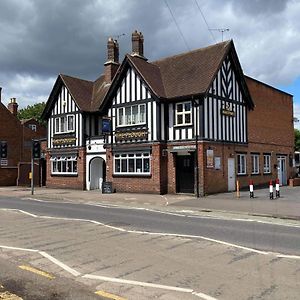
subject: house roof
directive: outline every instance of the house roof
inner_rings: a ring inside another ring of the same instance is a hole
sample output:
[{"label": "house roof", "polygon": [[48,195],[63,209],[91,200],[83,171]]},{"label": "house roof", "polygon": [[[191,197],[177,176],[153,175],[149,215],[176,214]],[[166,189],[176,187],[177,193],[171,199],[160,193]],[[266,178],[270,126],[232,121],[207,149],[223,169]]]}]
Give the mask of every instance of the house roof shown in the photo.
[{"label": "house roof", "polygon": [[55,102],[57,92],[59,91],[62,85],[65,85],[74,100],[81,111],[90,112],[95,112],[99,110],[99,108],[110,85],[110,84],[105,83],[103,74],[95,81],[90,81],[62,74],[60,74],[57,79],[45,107],[42,117],[45,118],[50,115],[53,106]]},{"label": "house roof", "polygon": [[232,39],[230,40],[203,48],[172,56],[155,61],[149,62],[141,58],[129,55],[126,55],[125,59],[119,69],[119,74],[115,78],[105,99],[105,103],[109,102],[109,98],[120,81],[123,73],[126,69],[128,64],[134,68],[149,88],[154,95],[163,100],[172,100],[200,95],[205,95],[208,91],[220,67],[226,56],[230,54],[234,67],[241,82],[241,88],[250,107],[253,107],[253,103],[243,76],[243,72],[239,63]]}]

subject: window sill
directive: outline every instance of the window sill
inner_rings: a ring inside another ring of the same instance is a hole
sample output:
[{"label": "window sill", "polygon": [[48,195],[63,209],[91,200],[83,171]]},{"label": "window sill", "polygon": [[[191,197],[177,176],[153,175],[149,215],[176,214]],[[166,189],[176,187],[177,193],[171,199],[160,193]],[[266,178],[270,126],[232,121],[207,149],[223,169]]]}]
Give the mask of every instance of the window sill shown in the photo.
[{"label": "window sill", "polygon": [[117,178],[120,177],[125,178],[138,177],[147,178],[151,178],[152,175],[150,174],[131,174],[125,173],[127,174],[113,174],[113,177]]},{"label": "window sill", "polygon": [[251,173],[251,176],[260,176],[262,174],[260,173]]},{"label": "window sill", "polygon": [[238,177],[244,177],[249,175],[245,173],[246,174],[237,174]]},{"label": "window sill", "polygon": [[52,172],[51,177],[78,177],[78,174],[63,173],[53,173]]},{"label": "window sill", "polygon": [[187,123],[189,124],[175,124],[174,127],[190,127],[194,124],[191,123]]},{"label": "window sill", "polygon": [[268,173],[263,173],[263,175],[272,175],[272,173],[270,172],[266,172]]}]

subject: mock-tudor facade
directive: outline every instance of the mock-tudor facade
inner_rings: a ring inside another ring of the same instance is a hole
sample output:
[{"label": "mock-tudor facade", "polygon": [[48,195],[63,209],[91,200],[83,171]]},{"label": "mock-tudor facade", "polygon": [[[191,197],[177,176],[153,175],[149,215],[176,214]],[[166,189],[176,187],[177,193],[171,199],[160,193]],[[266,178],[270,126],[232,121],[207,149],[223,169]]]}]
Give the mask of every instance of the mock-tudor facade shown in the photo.
[{"label": "mock-tudor facade", "polygon": [[[105,74],[94,82],[86,81],[63,75],[59,76],[48,101],[43,116],[48,119],[48,170],[47,185],[76,187],[84,189],[100,188],[103,180],[112,182],[114,190],[128,192],[169,193],[194,193],[198,195],[235,190],[237,179],[242,187],[247,186],[249,179],[253,179],[255,185],[264,185],[278,177],[283,185],[293,174],[293,119],[292,96],[244,75],[237,56],[233,42],[228,41],[149,63],[143,53],[143,35],[136,31],[132,35],[132,53],[125,56],[121,66],[118,59],[119,51],[117,42],[109,38],[108,45],[108,60],[105,64]],[[103,135],[101,126],[104,119],[110,119],[111,129],[109,134]]]}]

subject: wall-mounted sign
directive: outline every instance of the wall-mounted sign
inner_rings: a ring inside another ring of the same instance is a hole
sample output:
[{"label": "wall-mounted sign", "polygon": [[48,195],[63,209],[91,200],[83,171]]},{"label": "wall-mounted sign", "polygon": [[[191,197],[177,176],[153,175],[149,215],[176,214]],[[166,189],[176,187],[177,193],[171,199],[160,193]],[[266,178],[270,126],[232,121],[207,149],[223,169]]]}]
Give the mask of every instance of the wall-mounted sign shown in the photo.
[{"label": "wall-mounted sign", "polygon": [[217,170],[221,169],[221,158],[219,157],[215,157],[214,162],[215,160],[215,169]]},{"label": "wall-mounted sign", "polygon": [[116,140],[123,140],[140,139],[144,139],[148,136],[148,132],[146,130],[143,130],[139,131],[133,131],[119,132],[115,133],[115,136]]},{"label": "wall-mounted sign", "polygon": [[231,104],[230,103],[226,103],[223,107],[223,109],[221,111],[222,114],[227,116],[231,116],[231,117],[235,116],[235,113],[233,108]]},{"label": "wall-mounted sign", "polygon": [[193,151],[197,148],[196,147],[195,145],[192,145],[188,146],[173,146],[173,149],[171,150],[175,151],[180,150]]},{"label": "wall-mounted sign", "polygon": [[209,148],[206,152],[206,162],[207,168],[214,168],[214,151],[210,149]]},{"label": "wall-mounted sign", "polygon": [[0,165],[3,166],[8,166],[8,160],[6,159],[1,159],[0,161]]},{"label": "wall-mounted sign", "polygon": [[53,139],[53,144],[54,146],[59,145],[71,145],[75,144],[76,140],[76,138],[75,137],[71,137],[69,138],[57,138]]},{"label": "wall-mounted sign", "polygon": [[108,118],[103,118],[102,121],[102,134],[107,134],[111,132],[111,120]]}]

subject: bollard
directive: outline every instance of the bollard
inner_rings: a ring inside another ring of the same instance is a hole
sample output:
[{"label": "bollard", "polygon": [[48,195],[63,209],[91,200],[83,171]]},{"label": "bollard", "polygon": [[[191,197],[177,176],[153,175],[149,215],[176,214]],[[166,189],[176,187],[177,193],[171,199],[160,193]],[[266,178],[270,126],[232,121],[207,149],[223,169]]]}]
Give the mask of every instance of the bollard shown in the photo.
[{"label": "bollard", "polygon": [[276,198],[280,198],[280,189],[279,180],[278,177],[275,181],[276,185],[275,187],[276,191]]},{"label": "bollard", "polygon": [[270,196],[269,194],[270,199],[274,199],[273,190],[273,184],[272,179],[269,184],[269,188]]},{"label": "bollard", "polygon": [[236,192],[237,198],[240,198],[240,187],[238,179],[236,182]]},{"label": "bollard", "polygon": [[253,180],[250,180],[249,183],[250,197],[250,198],[254,198],[254,191],[253,184]]}]

